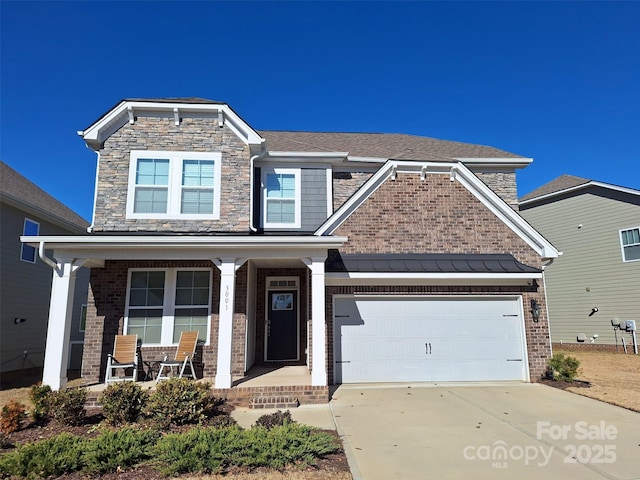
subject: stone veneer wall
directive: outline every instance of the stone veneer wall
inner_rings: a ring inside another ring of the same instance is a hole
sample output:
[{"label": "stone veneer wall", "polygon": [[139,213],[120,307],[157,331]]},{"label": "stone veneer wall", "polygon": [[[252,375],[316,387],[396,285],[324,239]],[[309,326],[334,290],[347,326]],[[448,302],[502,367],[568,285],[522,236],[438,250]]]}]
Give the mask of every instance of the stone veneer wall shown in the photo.
[{"label": "stone veneer wall", "polygon": [[[90,281],[82,372],[82,377],[89,382],[98,382],[104,379],[107,354],[112,352],[115,335],[123,333],[128,272],[128,268],[174,268],[178,267],[191,268],[204,267],[213,269],[213,278],[211,308],[211,325],[208,345],[198,346],[194,363],[198,377],[213,378],[216,372],[218,336],[218,322],[220,275],[219,270],[211,265],[210,261],[196,261],[105,261],[105,268],[92,268]],[[232,372],[235,376],[244,374],[245,357],[246,303],[247,269],[246,264],[236,273],[236,287],[235,310],[233,322]],[[166,352],[171,358],[175,352],[175,346],[142,347],[142,360],[148,364],[143,366],[146,372],[149,364],[161,360]]]},{"label": "stone veneer wall", "polygon": [[357,190],[363,184],[372,176],[372,173],[354,172],[333,172],[333,182],[332,186],[333,190],[333,207],[334,211],[341,207]]},{"label": "stone veneer wall", "polygon": [[519,205],[517,194],[516,176],[515,172],[486,172],[474,171],[475,175],[481,180],[508,204],[515,210],[518,211]]},{"label": "stone veneer wall", "polygon": [[[249,148],[226,126],[219,128],[215,118],[182,118],[180,125],[175,126],[172,116],[144,117],[140,116],[133,125],[127,123],[111,135],[104,143],[98,164],[98,180],[94,224],[94,232],[127,231],[204,232],[220,231],[229,232],[244,232],[249,230],[250,204],[250,187]],[[199,220],[151,219],[127,219],[126,215],[130,154],[132,150],[188,151],[201,152],[222,152],[220,219],[208,221]]]},{"label": "stone veneer wall", "polygon": [[[532,267],[541,268],[543,260],[529,246],[458,182],[451,182],[447,175],[429,174],[424,182],[417,174],[398,174],[396,181],[389,179],[376,191],[336,230],[335,234],[349,237],[348,241],[339,251],[343,253],[457,253],[464,254],[493,253],[510,253],[521,262]],[[332,319],[332,294],[368,293],[450,295],[459,294],[507,294],[522,295],[525,313],[525,327],[531,379],[535,381],[543,373],[547,359],[550,355],[550,342],[543,282],[539,279],[538,284],[524,287],[512,286],[476,287],[472,286],[358,287],[329,287],[327,291],[327,318]],[[533,323],[528,307],[531,299],[536,299],[543,308],[539,323]],[[332,325],[329,325],[328,351],[330,357],[333,353]],[[334,359],[328,359],[328,367],[332,368]]]}]

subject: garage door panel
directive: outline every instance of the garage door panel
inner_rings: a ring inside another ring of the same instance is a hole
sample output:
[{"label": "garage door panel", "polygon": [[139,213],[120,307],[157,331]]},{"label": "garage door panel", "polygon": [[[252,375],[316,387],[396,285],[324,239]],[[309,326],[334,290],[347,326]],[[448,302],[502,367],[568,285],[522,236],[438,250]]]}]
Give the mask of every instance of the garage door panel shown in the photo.
[{"label": "garage door panel", "polygon": [[520,298],[473,297],[459,298],[408,297],[352,298],[336,298],[334,308],[335,314],[335,377],[338,382],[451,381],[504,380],[526,380],[526,365]]}]

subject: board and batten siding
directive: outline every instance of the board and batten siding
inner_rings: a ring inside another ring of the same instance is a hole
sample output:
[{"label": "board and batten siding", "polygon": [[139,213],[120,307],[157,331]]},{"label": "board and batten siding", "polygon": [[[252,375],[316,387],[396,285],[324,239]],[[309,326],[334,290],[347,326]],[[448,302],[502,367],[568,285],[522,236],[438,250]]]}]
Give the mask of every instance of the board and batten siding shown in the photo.
[{"label": "board and batten siding", "polygon": [[[2,321],[0,325],[0,371],[5,372],[43,366],[47,330],[52,279],[52,269],[38,258],[34,264],[20,260],[21,245],[19,237],[23,234],[24,219],[28,218],[40,224],[39,235],[61,235],[70,233],[39,216],[24,212],[3,202],[0,206],[0,219],[1,223],[0,250],[2,265],[0,272],[0,317]],[[70,340],[78,342],[83,341],[84,335],[79,330],[81,307],[87,300],[88,279],[89,269],[81,268],[77,274],[72,327]],[[14,318],[24,318],[27,322],[16,324]],[[52,252],[45,252],[51,257]]]},{"label": "board and batten siding", "polygon": [[[616,317],[622,320],[634,319],[640,324],[640,261],[623,262],[619,233],[621,229],[640,226],[640,206],[589,193],[584,193],[522,210],[520,214],[564,254],[545,270],[551,338],[554,343],[577,343],[577,334],[584,333],[587,337],[586,343],[594,334],[598,335],[596,344],[615,344],[615,339],[611,319]],[[593,307],[598,307],[598,312],[590,316]],[[630,336],[626,335],[626,341],[630,343]]]}]

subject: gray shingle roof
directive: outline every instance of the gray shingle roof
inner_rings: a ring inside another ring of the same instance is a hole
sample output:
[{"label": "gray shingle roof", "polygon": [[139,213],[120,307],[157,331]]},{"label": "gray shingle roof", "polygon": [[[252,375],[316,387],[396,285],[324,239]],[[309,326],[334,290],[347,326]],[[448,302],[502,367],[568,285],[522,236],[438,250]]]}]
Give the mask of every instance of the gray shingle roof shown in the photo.
[{"label": "gray shingle roof", "polygon": [[85,232],[90,223],[88,222],[70,209],[0,160],[0,198],[4,201],[9,201],[32,210],[40,214],[45,217],[49,217],[52,222],[61,224],[74,229],[78,232]]},{"label": "gray shingle roof", "polygon": [[268,150],[274,151],[338,152],[347,152],[352,156],[373,157],[400,160],[450,160],[456,157],[461,158],[524,158],[518,155],[502,150],[493,147],[405,134],[312,132],[261,130],[257,132],[266,140]]},{"label": "gray shingle roof", "polygon": [[506,254],[381,254],[377,255],[363,254],[342,254],[332,251],[326,262],[326,272],[368,272],[403,273],[538,273],[542,270],[519,263],[512,255]]},{"label": "gray shingle roof", "polygon": [[571,188],[591,182],[592,180],[566,174],[564,174],[528,193],[519,199],[520,202],[562,191]]}]

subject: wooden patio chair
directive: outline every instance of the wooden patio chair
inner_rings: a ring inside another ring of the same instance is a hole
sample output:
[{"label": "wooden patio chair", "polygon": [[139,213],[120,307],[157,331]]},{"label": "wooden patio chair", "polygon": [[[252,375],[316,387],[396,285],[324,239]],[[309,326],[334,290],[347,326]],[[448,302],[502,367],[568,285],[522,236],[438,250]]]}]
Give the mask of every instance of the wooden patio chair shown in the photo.
[{"label": "wooden patio chair", "polygon": [[[165,368],[170,370],[166,373],[173,372],[173,367],[181,367],[178,377],[189,376],[195,380],[196,376],[192,361],[196,348],[198,340],[198,331],[185,332],[184,330],[181,334],[178,346],[173,360],[168,360],[168,355],[165,355],[164,359],[160,364],[156,383],[162,380],[170,378],[168,374],[162,375]],[[191,373],[185,373],[186,366],[190,367]]]},{"label": "wooden patio chair", "polygon": [[[139,337],[135,334],[133,335],[116,335],[115,340],[113,354],[108,355],[105,379],[105,384],[118,381],[137,381],[138,365],[137,338]],[[125,377],[119,377],[114,375],[114,369],[121,369],[125,370]],[[133,373],[131,377],[126,376],[126,369],[133,368]]]}]

